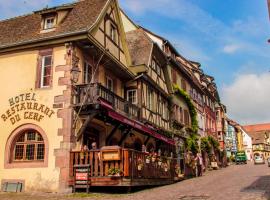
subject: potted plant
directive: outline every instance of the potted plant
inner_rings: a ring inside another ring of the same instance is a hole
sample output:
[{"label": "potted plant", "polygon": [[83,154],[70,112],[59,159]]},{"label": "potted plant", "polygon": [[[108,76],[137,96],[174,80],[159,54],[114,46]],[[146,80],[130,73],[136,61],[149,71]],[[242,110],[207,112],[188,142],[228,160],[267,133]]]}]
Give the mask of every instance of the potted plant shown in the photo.
[{"label": "potted plant", "polygon": [[141,158],[139,158],[137,162],[137,167],[138,171],[141,171],[143,167],[143,162]]},{"label": "potted plant", "polygon": [[110,168],[108,171],[108,175],[111,176],[120,176],[122,173],[121,169],[117,168]]},{"label": "potted plant", "polygon": [[168,164],[167,163],[163,163],[163,167],[165,172],[169,171],[168,170]]},{"label": "potted plant", "polygon": [[157,158],[157,154],[156,153],[152,155],[154,156],[151,157],[152,162],[155,162]]},{"label": "potted plant", "polygon": [[162,161],[160,157],[157,158],[158,166],[161,166],[162,165]]},{"label": "potted plant", "polygon": [[152,156],[150,154],[146,156],[146,161],[145,161],[148,165],[150,163]]}]

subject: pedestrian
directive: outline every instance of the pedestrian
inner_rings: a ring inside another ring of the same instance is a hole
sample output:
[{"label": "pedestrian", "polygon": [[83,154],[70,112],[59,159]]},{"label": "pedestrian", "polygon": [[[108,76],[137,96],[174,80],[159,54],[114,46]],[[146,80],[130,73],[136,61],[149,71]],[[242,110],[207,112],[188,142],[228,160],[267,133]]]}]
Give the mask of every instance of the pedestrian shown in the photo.
[{"label": "pedestrian", "polygon": [[196,159],[197,169],[197,176],[202,176],[203,162],[202,157],[200,153],[197,153],[197,155],[195,159]]}]

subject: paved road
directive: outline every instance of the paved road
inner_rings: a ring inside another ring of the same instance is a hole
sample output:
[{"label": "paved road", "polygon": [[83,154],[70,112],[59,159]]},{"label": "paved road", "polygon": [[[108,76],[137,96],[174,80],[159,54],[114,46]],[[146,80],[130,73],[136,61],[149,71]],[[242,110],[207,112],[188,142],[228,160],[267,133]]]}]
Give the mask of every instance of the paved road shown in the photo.
[{"label": "paved road", "polygon": [[68,196],[45,194],[30,194],[32,195],[24,194],[19,195],[9,194],[0,194],[0,199],[6,199],[13,200],[17,199],[24,200],[38,200],[42,199],[51,200],[55,199],[62,200],[66,199],[71,200],[84,200],[97,198],[99,199],[135,200],[139,199],[144,200],[152,199],[159,200],[171,200],[169,199],[178,200],[259,200],[270,199],[270,169],[265,165],[254,165],[250,163],[246,165],[234,165],[224,169],[209,172],[202,177],[186,180],[175,184],[142,191],[130,194],[113,195],[105,194],[93,194],[89,196],[77,195]]}]

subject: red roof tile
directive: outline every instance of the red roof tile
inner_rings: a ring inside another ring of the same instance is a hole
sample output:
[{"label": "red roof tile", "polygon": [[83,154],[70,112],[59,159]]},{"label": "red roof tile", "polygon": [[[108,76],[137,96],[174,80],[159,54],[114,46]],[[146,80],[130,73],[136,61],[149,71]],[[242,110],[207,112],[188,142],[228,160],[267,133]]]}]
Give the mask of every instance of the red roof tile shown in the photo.
[{"label": "red roof tile", "polygon": [[76,33],[87,30],[94,24],[101,12],[104,7],[109,0],[85,0],[74,3],[74,6],[65,19],[62,23],[57,26],[55,31],[53,31],[46,33],[40,33],[41,29],[41,22],[42,18],[40,14],[37,12],[27,15],[1,21],[0,22],[0,48],[11,46],[15,46],[19,44],[28,43],[32,41],[45,39],[49,39],[51,37],[61,37],[67,34],[72,33]]},{"label": "red roof tile", "polygon": [[266,124],[261,124],[247,125],[242,127],[248,132],[254,132],[265,131],[269,131],[270,129],[270,123],[264,123]]}]

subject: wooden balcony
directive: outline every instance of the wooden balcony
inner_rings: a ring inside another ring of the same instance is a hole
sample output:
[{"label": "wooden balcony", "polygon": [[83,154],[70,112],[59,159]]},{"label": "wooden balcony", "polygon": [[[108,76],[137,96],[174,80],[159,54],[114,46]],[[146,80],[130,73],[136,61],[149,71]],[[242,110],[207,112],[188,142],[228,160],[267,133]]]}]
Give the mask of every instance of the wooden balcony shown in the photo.
[{"label": "wooden balcony", "polygon": [[100,84],[96,83],[92,83],[94,84],[90,84],[76,85],[75,90],[76,93],[73,104],[76,106],[88,105],[93,104],[100,104],[101,102],[105,102],[106,106],[121,113],[130,118],[137,119],[139,119],[139,108],[135,105],[127,101],[110,90]]},{"label": "wooden balcony", "polygon": [[[175,169],[177,163],[175,159],[163,157],[157,157],[154,159],[151,158],[149,164],[146,158],[150,155],[145,153],[129,149],[120,148],[120,160],[104,160],[102,154],[102,150],[82,152],[70,152],[70,184],[72,185],[75,181],[74,177],[75,173],[74,166],[82,165],[83,166],[89,166],[89,183],[93,186],[135,186],[158,185],[163,185],[172,183],[176,180],[178,175]],[[111,175],[110,171],[115,168],[118,169],[122,172],[118,175]]]}]

